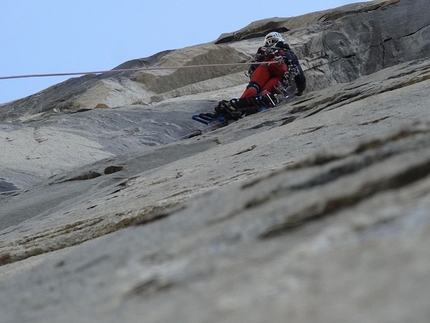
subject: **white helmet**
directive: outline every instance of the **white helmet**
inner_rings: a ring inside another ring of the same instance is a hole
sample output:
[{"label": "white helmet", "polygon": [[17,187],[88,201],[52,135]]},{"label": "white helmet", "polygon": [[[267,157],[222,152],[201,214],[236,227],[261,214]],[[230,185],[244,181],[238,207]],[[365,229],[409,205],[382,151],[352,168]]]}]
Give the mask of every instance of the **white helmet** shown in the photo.
[{"label": "white helmet", "polygon": [[271,32],[265,36],[265,45],[269,46],[273,46],[274,45],[280,41],[284,42],[284,39],[283,39],[281,34],[277,32]]}]

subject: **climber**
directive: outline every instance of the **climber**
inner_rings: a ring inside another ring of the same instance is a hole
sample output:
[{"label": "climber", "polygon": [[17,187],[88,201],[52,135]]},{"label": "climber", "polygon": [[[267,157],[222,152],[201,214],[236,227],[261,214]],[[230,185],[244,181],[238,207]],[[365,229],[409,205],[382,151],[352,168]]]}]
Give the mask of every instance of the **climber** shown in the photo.
[{"label": "climber", "polygon": [[290,48],[284,41],[280,33],[276,32],[271,32],[265,36],[265,45],[259,48],[247,73],[250,78],[250,82],[239,99],[224,100],[220,101],[214,109],[214,113],[202,113],[198,115],[193,115],[192,119],[207,124],[214,121],[237,120],[243,117],[259,112],[264,111],[268,108],[276,106],[282,100],[274,94],[282,94],[287,98],[291,83],[295,83],[297,90],[296,95],[301,97],[306,87],[306,79],[297,57]]},{"label": "climber", "polygon": [[277,63],[265,64],[252,64],[247,73],[250,78],[250,82],[240,98],[254,97],[258,95],[274,94],[280,92],[284,89],[289,87],[291,73],[292,71],[297,90],[296,95],[302,95],[306,87],[306,79],[297,57],[290,48],[284,41],[281,34],[277,32],[271,32],[265,36],[265,42],[264,46],[260,47],[255,55],[254,62],[268,62],[277,61]]}]

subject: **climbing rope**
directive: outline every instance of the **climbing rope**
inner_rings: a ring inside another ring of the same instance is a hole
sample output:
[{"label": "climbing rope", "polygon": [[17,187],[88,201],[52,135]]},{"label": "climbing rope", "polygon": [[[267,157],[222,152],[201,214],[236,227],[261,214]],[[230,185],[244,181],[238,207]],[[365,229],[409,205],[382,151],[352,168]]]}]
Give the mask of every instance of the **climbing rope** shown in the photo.
[{"label": "climbing rope", "polygon": [[13,79],[27,78],[46,77],[67,76],[84,75],[89,75],[111,73],[127,72],[140,71],[163,70],[186,69],[196,68],[215,67],[223,67],[244,65],[257,64],[267,64],[278,63],[276,62],[239,62],[235,63],[224,63],[212,64],[192,65],[168,67],[161,66],[155,67],[147,67],[127,69],[117,69],[100,71],[82,72],[51,73],[45,74],[34,74],[20,75],[4,76],[0,76],[0,80]]}]

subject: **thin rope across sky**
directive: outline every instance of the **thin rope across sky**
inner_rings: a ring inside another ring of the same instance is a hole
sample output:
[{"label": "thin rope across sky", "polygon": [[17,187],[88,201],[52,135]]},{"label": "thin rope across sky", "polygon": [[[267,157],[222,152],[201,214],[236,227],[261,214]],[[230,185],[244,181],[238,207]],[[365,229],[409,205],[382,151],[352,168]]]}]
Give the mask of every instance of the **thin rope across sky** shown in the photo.
[{"label": "thin rope across sky", "polygon": [[226,63],[211,64],[195,65],[177,66],[167,67],[160,66],[156,67],[147,67],[127,69],[117,69],[100,71],[82,72],[73,72],[57,73],[35,74],[20,75],[4,76],[0,76],[0,80],[28,78],[45,77],[69,76],[82,75],[89,75],[111,73],[138,71],[163,70],[186,69],[194,68],[215,67],[223,67],[243,65],[256,64],[272,64],[277,62],[272,61],[270,62],[248,62]]}]

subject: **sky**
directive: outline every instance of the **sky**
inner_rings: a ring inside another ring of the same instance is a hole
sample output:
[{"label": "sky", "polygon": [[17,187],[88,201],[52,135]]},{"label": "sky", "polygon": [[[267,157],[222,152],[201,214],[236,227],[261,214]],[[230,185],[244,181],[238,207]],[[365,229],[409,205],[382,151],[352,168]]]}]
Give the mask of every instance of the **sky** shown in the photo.
[{"label": "sky", "polygon": [[[291,17],[326,9],[335,8],[346,4],[360,2],[353,0],[265,1],[243,0],[192,1],[182,0],[43,0],[0,0],[0,77],[19,75],[79,72],[109,70],[128,60],[147,57],[165,50],[177,49],[214,41],[223,33],[234,32],[257,20],[276,17]],[[0,104],[30,95],[70,78],[71,76],[61,77],[49,77],[0,80]]]}]

